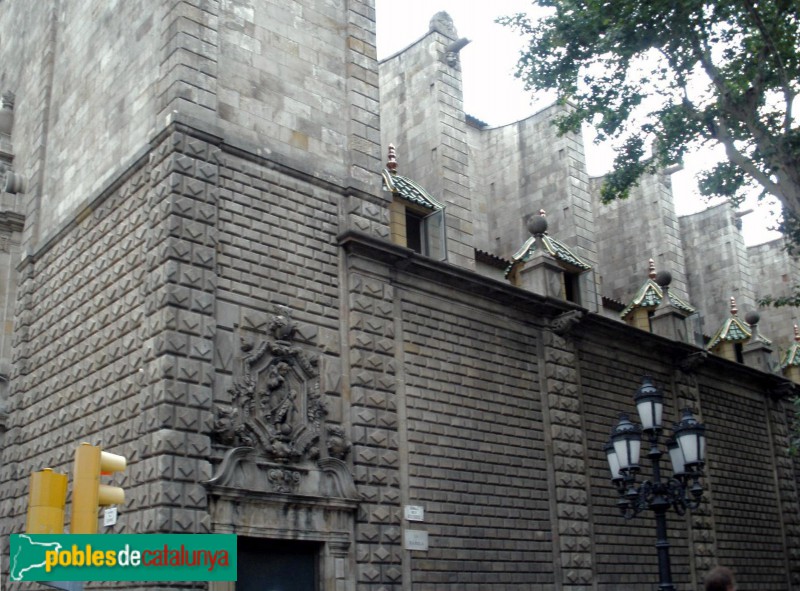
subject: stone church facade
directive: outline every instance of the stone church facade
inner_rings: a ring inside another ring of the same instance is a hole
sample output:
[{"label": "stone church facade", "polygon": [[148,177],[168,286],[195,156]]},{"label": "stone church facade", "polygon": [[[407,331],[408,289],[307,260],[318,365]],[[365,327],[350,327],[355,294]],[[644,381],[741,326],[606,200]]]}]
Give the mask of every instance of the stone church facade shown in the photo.
[{"label": "stone church facade", "polygon": [[[514,126],[489,131],[462,113],[458,37],[448,17],[437,15],[427,36],[380,65],[375,58],[374,5],[368,1],[178,0],[112,4],[95,0],[23,3],[0,0],[0,171],[4,177],[0,234],[3,297],[0,528],[3,536],[23,531],[28,474],[47,466],[68,474],[75,446],[84,440],[129,458],[129,468],[117,480],[129,497],[110,533],[237,533],[240,537],[240,581],[235,585],[117,584],[114,588],[260,589],[270,568],[307,590],[647,589],[656,581],[654,530],[649,513],[627,523],[619,515],[602,448],[620,412],[634,412],[632,396],[647,373],[665,393],[669,421],[686,405],[709,427],[704,505],[689,516],[669,515],[673,574],[679,589],[698,588],[707,569],[720,562],[735,567],[742,587],[776,590],[800,588],[800,523],[795,460],[787,453],[793,383],[778,374],[708,352],[694,340],[629,326],[611,313],[628,275],[630,297],[648,278],[647,258],[673,273],[673,293],[693,304],[691,265],[681,241],[691,233],[667,208],[647,237],[660,251],[626,241],[627,226],[616,229],[617,243],[602,243],[614,216],[599,213],[578,137],[554,138],[546,111]],[[522,250],[539,209],[546,210],[553,254]],[[666,204],[668,180],[656,179],[642,191]]]}]

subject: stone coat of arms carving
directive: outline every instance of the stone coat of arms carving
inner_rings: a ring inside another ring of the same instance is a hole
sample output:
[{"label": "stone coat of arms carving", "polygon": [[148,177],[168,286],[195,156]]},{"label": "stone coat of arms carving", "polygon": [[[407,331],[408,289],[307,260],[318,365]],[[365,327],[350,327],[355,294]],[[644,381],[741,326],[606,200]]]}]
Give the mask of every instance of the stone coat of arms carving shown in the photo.
[{"label": "stone coat of arms carving", "polygon": [[350,447],[340,427],[333,425],[326,429],[327,455],[320,452],[325,417],[327,412],[320,390],[318,358],[293,343],[295,324],[287,313],[272,318],[267,331],[267,338],[256,346],[244,345],[243,374],[229,391],[231,395],[231,404],[217,406],[213,434],[215,440],[225,445],[253,447],[260,455],[279,462],[315,461],[323,456],[341,459],[348,453]]}]

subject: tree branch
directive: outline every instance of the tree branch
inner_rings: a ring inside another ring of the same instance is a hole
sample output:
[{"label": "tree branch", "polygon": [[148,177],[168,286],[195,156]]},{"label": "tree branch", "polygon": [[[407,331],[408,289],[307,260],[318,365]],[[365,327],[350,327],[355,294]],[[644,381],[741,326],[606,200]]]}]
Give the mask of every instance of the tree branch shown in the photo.
[{"label": "tree branch", "polygon": [[[791,88],[792,80],[788,74],[780,52],[778,50],[770,32],[767,28],[756,7],[751,0],[743,0],[746,9],[755,24],[757,29],[765,41],[764,47],[767,48],[774,58],[782,83],[783,94],[787,107],[784,119],[784,131],[787,132],[791,130],[792,117],[791,112],[794,93]],[[767,68],[761,68],[759,72],[764,73]],[[759,93],[762,91],[758,88]]]},{"label": "tree branch", "polygon": [[754,164],[752,160],[740,151],[735,145],[734,139],[724,120],[717,118],[714,129],[711,130],[712,137],[721,143],[724,147],[729,160],[744,170],[747,174],[751,176],[764,187],[766,191],[778,198],[784,203],[791,198],[784,193],[780,185],[774,182],[769,175],[765,173]]},{"label": "tree branch", "polygon": [[[774,151],[778,147],[773,139],[760,123],[757,108],[757,101],[748,101],[746,105],[732,100],[733,94],[713,62],[709,47],[695,30],[691,30],[689,36],[693,53],[716,88],[718,96],[718,104],[723,114],[745,125],[753,138],[757,149],[764,155]],[[767,192],[777,197],[785,204],[797,200],[794,196],[788,195],[780,183],[776,183],[753,162],[753,160],[736,148],[733,135],[723,117],[716,117],[716,130],[712,130],[712,136],[723,144],[729,159],[749,174],[764,187]],[[701,18],[697,26],[705,33],[704,25]],[[776,164],[783,164],[781,156]],[[792,207],[799,207],[800,203],[796,203]]]}]

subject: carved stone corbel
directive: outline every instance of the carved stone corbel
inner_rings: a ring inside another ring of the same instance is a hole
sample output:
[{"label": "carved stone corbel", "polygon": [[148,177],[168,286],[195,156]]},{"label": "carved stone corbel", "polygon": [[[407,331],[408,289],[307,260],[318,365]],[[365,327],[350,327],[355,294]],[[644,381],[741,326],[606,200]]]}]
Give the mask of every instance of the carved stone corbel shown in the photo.
[{"label": "carved stone corbel", "polygon": [[708,358],[708,351],[696,351],[698,352],[692,353],[677,361],[677,367],[686,373],[694,373]]},{"label": "carved stone corbel", "polygon": [[775,399],[787,399],[798,395],[794,383],[790,381],[784,381],[772,387],[768,392],[769,396]]},{"label": "carved stone corbel", "polygon": [[558,316],[551,321],[551,329],[558,335],[563,337],[569,334],[585,316],[585,312],[578,310],[571,310]]}]

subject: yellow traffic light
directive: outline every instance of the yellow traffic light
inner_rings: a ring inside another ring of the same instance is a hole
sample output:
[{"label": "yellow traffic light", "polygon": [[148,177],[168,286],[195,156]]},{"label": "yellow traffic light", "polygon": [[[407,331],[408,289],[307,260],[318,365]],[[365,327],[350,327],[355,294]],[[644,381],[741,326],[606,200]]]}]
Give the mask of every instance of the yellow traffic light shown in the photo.
[{"label": "yellow traffic light", "polygon": [[126,467],[126,457],[102,451],[99,446],[93,446],[87,443],[83,443],[76,449],[73,473],[72,507],[70,532],[74,534],[92,534],[97,533],[98,525],[98,510],[100,506],[124,503],[125,497],[123,488],[108,486],[100,483],[101,474],[124,471]]},{"label": "yellow traffic light", "polygon": [[54,472],[50,467],[41,471],[31,473],[28,508],[25,532],[31,534],[62,534],[64,529],[64,516],[68,479],[66,475]]}]

